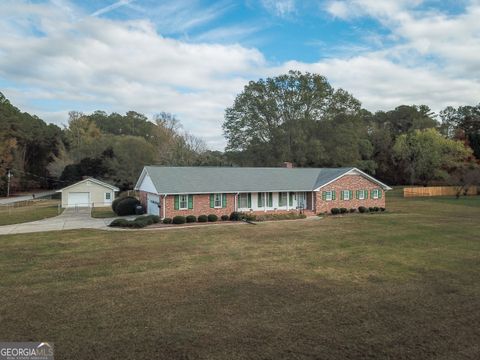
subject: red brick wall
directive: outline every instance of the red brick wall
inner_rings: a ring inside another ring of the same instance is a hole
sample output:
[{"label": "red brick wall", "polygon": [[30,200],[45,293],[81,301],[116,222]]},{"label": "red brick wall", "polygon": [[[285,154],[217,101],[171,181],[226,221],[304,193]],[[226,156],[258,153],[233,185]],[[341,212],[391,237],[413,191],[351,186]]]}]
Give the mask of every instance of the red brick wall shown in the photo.
[{"label": "red brick wall", "polygon": [[[219,217],[222,215],[230,215],[234,210],[234,200],[235,194],[227,194],[227,206],[224,208],[210,208],[210,194],[193,194],[193,209],[181,210],[174,210],[174,195],[167,195],[165,204],[166,210],[166,217],[171,218],[178,215],[186,216],[189,215],[196,215],[194,216],[204,215],[215,214]],[[163,199],[160,200],[163,206]]]},{"label": "red brick wall", "polygon": [[144,208],[147,209],[147,192],[141,191],[139,191],[139,200]]},{"label": "red brick wall", "polygon": [[[321,213],[328,212],[333,208],[358,208],[359,206],[372,207],[376,206],[379,207],[385,207],[385,193],[380,186],[360,175],[346,175],[336,181],[320,189],[316,196],[316,214]],[[326,201],[322,200],[322,191],[336,191],[336,200],[332,201]],[[343,190],[351,190],[353,193],[353,199],[349,200],[341,200],[340,192]],[[356,190],[368,190],[368,199],[362,200],[356,199]],[[382,192],[381,199],[371,199],[370,192],[373,189],[378,189]]]}]

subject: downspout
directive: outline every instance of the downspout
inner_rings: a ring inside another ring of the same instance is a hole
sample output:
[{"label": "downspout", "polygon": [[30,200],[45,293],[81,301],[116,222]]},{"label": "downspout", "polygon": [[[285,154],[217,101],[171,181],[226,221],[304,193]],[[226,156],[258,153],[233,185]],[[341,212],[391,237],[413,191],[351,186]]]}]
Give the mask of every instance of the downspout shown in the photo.
[{"label": "downspout", "polygon": [[163,199],[163,207],[162,205],[163,211],[163,219],[167,218],[166,217],[166,198],[167,194],[164,194]]}]

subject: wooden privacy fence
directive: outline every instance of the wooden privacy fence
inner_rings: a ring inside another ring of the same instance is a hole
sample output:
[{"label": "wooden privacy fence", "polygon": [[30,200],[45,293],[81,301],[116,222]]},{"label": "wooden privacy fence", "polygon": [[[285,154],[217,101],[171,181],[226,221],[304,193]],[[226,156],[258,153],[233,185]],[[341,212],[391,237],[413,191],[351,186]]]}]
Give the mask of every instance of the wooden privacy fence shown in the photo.
[{"label": "wooden privacy fence", "polygon": [[[431,187],[408,187],[404,188],[404,197],[412,197],[433,196],[454,196],[457,194],[458,188],[454,186],[435,186]],[[467,195],[477,195],[477,186],[470,186],[467,191]],[[461,195],[464,196],[464,191],[462,191]]]}]

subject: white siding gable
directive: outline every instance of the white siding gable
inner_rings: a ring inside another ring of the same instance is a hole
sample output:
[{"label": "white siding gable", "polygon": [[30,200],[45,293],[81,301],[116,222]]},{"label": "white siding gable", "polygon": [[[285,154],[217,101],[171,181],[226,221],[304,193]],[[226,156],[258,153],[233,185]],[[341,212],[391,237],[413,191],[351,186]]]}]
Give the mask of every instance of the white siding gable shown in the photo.
[{"label": "white siding gable", "polygon": [[148,173],[146,173],[138,189],[139,190],[151,193],[157,194],[157,191]]}]

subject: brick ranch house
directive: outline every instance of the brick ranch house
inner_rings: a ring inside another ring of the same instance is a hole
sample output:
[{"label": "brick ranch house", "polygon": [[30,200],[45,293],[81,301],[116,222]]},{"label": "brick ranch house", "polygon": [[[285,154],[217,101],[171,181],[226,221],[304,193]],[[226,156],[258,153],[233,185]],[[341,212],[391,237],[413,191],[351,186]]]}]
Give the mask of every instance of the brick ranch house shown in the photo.
[{"label": "brick ranch house", "polygon": [[199,215],[206,214],[227,215],[234,211],[259,213],[270,212],[305,211],[308,215],[329,212],[332,208],[385,207],[385,192],[391,188],[369,175],[356,168],[271,168],[249,167],[185,167],[145,166],[134,189],[139,192],[141,202],[149,214],[158,215],[163,218],[179,215]]}]

